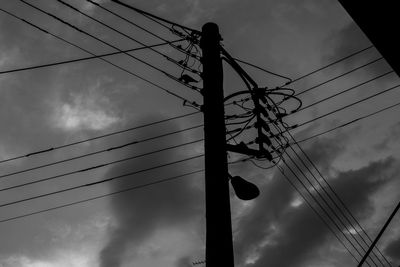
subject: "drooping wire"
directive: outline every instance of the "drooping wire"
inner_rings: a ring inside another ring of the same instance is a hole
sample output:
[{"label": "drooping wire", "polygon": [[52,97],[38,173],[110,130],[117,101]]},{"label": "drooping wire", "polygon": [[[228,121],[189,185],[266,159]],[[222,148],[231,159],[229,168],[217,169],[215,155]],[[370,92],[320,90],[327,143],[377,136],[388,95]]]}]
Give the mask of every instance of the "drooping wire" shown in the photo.
[{"label": "drooping wire", "polygon": [[[306,197],[302,192],[291,180],[285,173],[281,168],[282,167],[278,166],[279,171],[286,180],[300,195],[305,202],[318,217],[325,225],[329,230],[342,245],[347,251],[355,260],[358,264],[359,261],[355,255],[353,253],[338,235],[334,229],[332,227],[326,220],[316,209]],[[292,174],[295,176],[295,174],[294,174],[291,169]]]},{"label": "drooping wire", "polygon": [[[110,61],[100,57],[99,59],[125,72],[147,83],[152,85],[157,88],[183,101],[186,103],[190,103],[192,107],[198,109],[200,105],[195,102],[189,100],[167,89],[162,86],[151,81],[133,72],[113,63]],[[8,14],[21,21],[39,30],[56,38],[57,39],[77,48],[80,50],[85,52],[93,56],[97,56],[97,55],[84,48],[81,47],[63,38],[48,31],[43,28],[38,26],[7,11],[7,15]],[[19,0],[22,1],[24,0]]]},{"label": "drooping wire", "polygon": [[284,85],[287,85],[296,82],[314,74],[323,70],[339,63],[355,56],[373,48],[375,47],[372,45],[359,50],[354,52],[348,55],[330,63],[324,66],[318,68],[293,80],[289,83]]},{"label": "drooping wire", "polygon": [[[318,200],[316,197],[307,186],[289,165],[289,163],[288,165],[284,159],[283,161],[285,165],[296,178],[318,206],[333,224],[336,228],[351,245],[357,252],[361,257],[363,255],[359,250],[358,248],[345,233],[343,233],[341,226],[339,226],[337,222],[333,219],[331,215]],[[319,191],[316,188],[308,179],[307,177],[301,169],[297,164],[287,152],[285,152],[285,153],[290,160],[302,174],[307,180],[313,188],[315,192],[319,195],[320,195]],[[359,246],[360,246],[359,242],[355,239]],[[361,245],[361,247],[364,251],[365,253],[365,250]],[[320,196],[320,198],[324,200],[325,199]],[[377,266],[375,262],[373,262],[375,266]]]},{"label": "drooping wire", "polygon": [[72,161],[78,159],[85,158],[94,155],[115,150],[150,141],[180,133],[202,127],[204,125],[197,125],[188,128],[182,129],[159,135],[138,140],[129,142],[124,144],[103,149],[92,152],[77,156],[45,164],[17,171],[11,172],[6,174],[0,175],[0,179],[3,179],[10,176],[27,172],[34,170],[41,169],[46,167],[53,166],[58,164],[67,162]]},{"label": "drooping wire", "polygon": [[311,87],[300,92],[295,94],[295,96],[298,96],[315,89],[321,86],[326,84],[343,77],[358,70],[359,70],[371,65],[384,59],[383,57],[379,57],[366,63],[359,66],[343,73],[327,80]]},{"label": "drooping wire", "polygon": [[378,110],[374,112],[362,116],[345,123],[342,124],[328,130],[315,134],[311,136],[298,141],[296,142],[300,143],[308,141],[315,138],[326,134],[330,132],[334,131],[352,124],[359,121],[373,116],[380,113],[396,107],[400,106],[400,102],[394,104]]},{"label": "drooping wire", "polygon": [[198,139],[196,140],[160,149],[155,150],[148,152],[135,155],[112,161],[97,165],[61,174],[39,179],[33,181],[20,184],[2,188],[1,187],[0,192],[1,192],[30,185],[52,180],[71,175],[80,173],[90,171],[108,166],[127,161],[143,157],[170,150],[197,143],[203,141],[203,139]]},{"label": "drooping wire", "polygon": [[[126,188],[120,190],[105,194],[77,201],[72,202],[65,204],[53,207],[32,212],[3,219],[0,220],[0,223],[11,221],[35,215],[45,213],[51,211],[84,203],[103,198],[116,195],[122,193],[131,191],[147,187],[154,185],[179,179],[184,177],[202,172],[204,172],[204,169],[200,169],[198,170],[166,178],[161,179],[151,182]],[[248,158],[240,159],[233,162],[228,162],[229,166],[230,165],[246,161]]]},{"label": "drooping wire", "polygon": [[360,87],[364,85],[372,82],[377,80],[381,78],[390,75],[388,74],[392,74],[395,72],[392,70],[390,71],[389,71],[374,77],[369,79],[368,80],[355,85],[350,87],[351,88],[346,89],[334,94],[322,99],[305,106],[303,106],[296,112],[299,112],[309,108],[316,105],[333,98],[337,96],[348,92]]},{"label": "drooping wire", "polygon": [[36,199],[41,198],[74,190],[81,188],[85,188],[100,184],[101,184],[134,175],[141,173],[146,172],[157,169],[183,162],[189,161],[190,160],[199,158],[203,156],[203,154],[193,156],[179,160],[173,161],[148,168],[146,168],[138,170],[124,174],[111,177],[107,178],[94,182],[88,183],[59,190],[48,193],[43,194],[30,197],[22,199],[1,204],[0,203],[0,208],[24,202],[30,201]]},{"label": "drooping wire", "polygon": [[147,127],[166,122],[174,120],[191,116],[201,112],[193,112],[188,114],[180,115],[148,123],[139,125],[125,129],[108,133],[101,135],[85,139],[69,143],[63,145],[55,146],[31,152],[26,154],[13,157],[1,160],[0,159],[0,164],[16,160],[33,156],[57,150],[76,145],[92,141],[119,134],[128,132]]},{"label": "drooping wire", "polygon": [[[143,46],[146,46],[146,44],[138,40],[127,34],[126,34],[115,28],[110,26],[107,24],[91,16],[86,13],[81,11],[75,7],[70,4],[65,2],[62,0],[55,0],[57,1],[63,5],[86,17],[96,22],[106,28],[121,35],[130,40]],[[186,66],[180,64],[171,58],[167,55],[151,47],[148,49],[159,55],[172,62],[173,62],[186,70],[189,70],[193,72],[194,71]],[[158,69],[156,70],[160,71],[164,73],[165,72]]]},{"label": "drooping wire", "polygon": [[[18,0],[38,11],[49,16],[67,26],[99,42],[120,52],[124,51],[122,50],[118,47],[105,41],[94,35],[58,17],[53,14],[42,9],[32,4],[27,2],[24,0]],[[125,55],[161,73],[168,77],[177,82],[179,82],[179,79],[158,67],[146,61],[131,54],[127,53],[122,53]],[[196,89],[192,86],[184,83],[180,83],[183,85],[189,87],[187,88]]]},{"label": "drooping wire", "polygon": [[[355,231],[357,232],[356,226],[352,222],[350,218],[356,222],[357,225],[361,230],[370,242],[372,242],[372,240],[368,234],[358,221],[350,210],[337,193],[324,176],[316,165],[296,140],[289,130],[288,133],[295,144],[311,165],[317,172],[320,177],[321,177],[323,182],[327,185],[329,190],[334,195],[332,197],[311,170],[291,145],[290,149],[295,153],[297,157],[306,168],[313,177],[320,187],[339,211],[341,214]],[[390,262],[386,258],[379,249],[377,249],[379,253],[387,263],[391,266]],[[362,235],[359,235],[364,244],[368,247],[369,245]],[[383,265],[385,265],[374,251],[373,254],[379,261]],[[336,201],[333,198],[337,199],[342,207],[344,208],[345,212],[340,208]],[[351,217],[346,216],[346,211]]]},{"label": "drooping wire", "polygon": [[384,90],[364,98],[359,100],[352,103],[339,108],[324,114],[316,117],[307,121],[297,124],[296,128],[300,127],[315,121],[333,114],[338,112],[355,105],[373,98],[390,91],[396,89],[400,87],[400,84],[398,84]]}]

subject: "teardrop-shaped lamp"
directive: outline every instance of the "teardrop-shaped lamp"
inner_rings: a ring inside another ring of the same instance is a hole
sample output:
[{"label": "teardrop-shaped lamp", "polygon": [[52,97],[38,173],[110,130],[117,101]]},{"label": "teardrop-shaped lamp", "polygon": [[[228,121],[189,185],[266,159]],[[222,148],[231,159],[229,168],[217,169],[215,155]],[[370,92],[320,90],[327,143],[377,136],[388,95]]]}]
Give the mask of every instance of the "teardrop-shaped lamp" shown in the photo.
[{"label": "teardrop-shaped lamp", "polygon": [[260,192],[258,187],[254,184],[250,182],[246,181],[246,180],[239,176],[232,176],[230,180],[233,188],[238,198],[244,200],[250,200],[254,199],[259,196]]}]

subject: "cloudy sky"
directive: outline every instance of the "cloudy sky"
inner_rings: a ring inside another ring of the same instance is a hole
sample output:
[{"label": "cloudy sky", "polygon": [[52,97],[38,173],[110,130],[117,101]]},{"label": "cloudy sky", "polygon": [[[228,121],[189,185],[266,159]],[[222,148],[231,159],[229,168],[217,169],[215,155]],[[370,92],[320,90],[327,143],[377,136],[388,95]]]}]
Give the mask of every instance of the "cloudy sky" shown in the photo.
[{"label": "cloudy sky", "polygon": [[[203,122],[201,113],[33,156],[1,163],[0,180],[0,267],[114,267],[141,266],[190,267],[193,262],[205,260],[205,228],[204,185],[202,173],[71,206],[20,218],[16,217],[203,169],[202,150],[202,131],[201,127],[91,156],[13,175],[3,175],[199,125]],[[398,107],[390,109],[324,135],[301,142],[302,147],[313,163],[308,162],[300,150],[296,149],[306,164],[297,171],[300,161],[281,163],[282,175],[278,168],[264,170],[248,162],[231,165],[229,173],[245,177],[259,186],[262,195],[254,201],[244,202],[231,195],[236,266],[245,267],[277,266],[282,267],[325,266],[356,266],[356,261],[342,244],[359,260],[366,247],[361,238],[366,238],[358,225],[354,229],[342,217],[341,234],[304,189],[299,190],[328,223],[324,224],[286,179],[285,175],[301,189],[290,168],[301,178],[303,173],[310,177],[317,167],[370,237],[374,238],[400,199],[400,168]],[[0,161],[37,151],[193,112],[193,108],[184,105],[181,100],[118,68],[98,59],[18,72],[0,74]],[[125,0],[125,2],[192,28],[200,29],[205,22],[214,21],[220,26],[224,46],[232,55],[294,79],[370,45],[369,41],[336,0],[202,0]],[[85,52],[0,11],[0,71],[90,56]],[[87,36],[18,0],[2,0],[0,8],[17,16],[95,54],[115,52],[114,48]],[[397,88],[302,126],[291,132],[298,141],[397,103],[400,96]],[[302,123],[382,91],[399,83],[398,77],[391,72],[380,78],[290,116],[285,121],[291,125]],[[26,1],[82,29],[120,49],[129,49],[141,46],[130,39],[112,31],[54,0]],[[384,59],[369,65],[299,96],[305,106],[391,71]],[[116,55],[106,59],[191,101],[203,102],[199,93],[180,84],[153,68],[125,55]],[[375,49],[371,49],[289,85],[297,93],[381,57]],[[84,0],[64,0],[69,4],[145,44],[158,44],[160,40]],[[396,215],[378,245],[382,254],[396,267],[400,264],[400,216]],[[103,6],[168,40],[178,39],[160,25],[107,0],[96,0]],[[8,203],[186,159],[192,159],[108,182],[14,204]],[[181,70],[154,51],[145,50],[131,54],[179,78]],[[78,172],[47,181],[5,190],[10,187],[174,146],[190,144],[85,172]],[[260,86],[274,87],[283,85],[287,80],[250,68],[244,67]],[[246,89],[228,65],[225,65],[225,94]],[[155,49],[179,61],[185,57],[168,46]],[[390,266],[376,250],[376,255],[371,266]],[[341,241],[332,233],[332,228]]]}]

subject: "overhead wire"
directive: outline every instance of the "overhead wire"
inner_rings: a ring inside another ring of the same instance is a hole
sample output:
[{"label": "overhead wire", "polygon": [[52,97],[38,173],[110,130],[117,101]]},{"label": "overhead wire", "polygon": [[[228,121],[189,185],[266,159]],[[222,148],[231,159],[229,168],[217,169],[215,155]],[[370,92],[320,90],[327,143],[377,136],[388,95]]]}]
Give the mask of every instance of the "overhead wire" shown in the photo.
[{"label": "overhead wire", "polygon": [[107,197],[116,195],[122,193],[131,191],[159,184],[175,180],[191,175],[199,173],[205,171],[202,169],[198,170],[179,175],[173,176],[167,178],[161,179],[155,181],[134,186],[123,189],[109,193],[77,201],[72,202],[65,204],[49,208],[16,216],[4,219],[0,219],[0,223],[2,223],[39,214],[59,209],[80,204],[99,199]]},{"label": "overhead wire", "polygon": [[[99,42],[120,52],[124,51],[122,50],[118,47],[82,29],[53,14],[42,9],[24,0],[18,0],[38,11],[49,16],[67,26]],[[179,78],[173,78],[174,76],[168,73],[162,69],[138,57],[128,53],[122,53],[125,55],[159,72],[160,72],[165,75],[169,78],[179,82]],[[182,84],[190,88],[191,88],[191,85],[180,83]]]},{"label": "overhead wire", "polygon": [[[91,0],[86,0],[86,1],[111,14],[116,17],[141,30],[153,36],[154,37],[159,39],[165,42],[167,40],[159,35],[143,27],[129,19],[128,19],[113,11],[108,8],[105,7],[100,3],[95,2]],[[171,44],[174,48],[181,52],[186,54],[187,52],[177,46]],[[167,27],[168,30],[172,30],[171,29]]]},{"label": "overhead wire", "polygon": [[[350,224],[356,232],[356,229],[350,220],[346,217],[344,213],[337,204],[335,200],[331,197],[319,181],[314,174],[300,156],[293,148],[290,144],[288,149],[292,150],[296,158],[300,160],[302,164],[307,170],[311,175],[317,183],[317,186],[310,180],[302,169],[290,155],[285,149],[283,153],[287,155],[290,160],[310,185],[316,194],[323,202],[339,223],[343,227],[351,234],[351,230],[342,219],[334,209],[328,202],[324,197],[324,193],[328,196],[329,200],[335,205],[336,209],[340,211],[340,215],[346,219]],[[319,202],[318,203],[317,197],[313,197],[311,190],[309,190],[299,178],[298,180],[309,193],[313,199],[320,207],[331,220],[331,216],[329,216],[327,211],[323,208]],[[361,245],[357,238],[352,235],[353,239],[360,248],[365,252],[365,248]],[[380,263],[383,264],[379,257],[374,253],[373,255],[377,258]],[[362,236],[361,238],[368,248],[368,244]],[[293,136],[290,133],[290,131],[287,131],[292,139],[295,141]],[[323,193],[318,190],[318,185],[322,189]],[[328,180],[324,179],[325,183],[328,184]],[[332,219],[335,226],[338,224]],[[371,259],[373,263],[377,266],[374,260]],[[274,125],[272,125],[276,128],[280,128],[274,124]],[[357,246],[351,243],[354,248]],[[314,163],[314,168],[317,168]],[[299,146],[296,142],[295,145]],[[284,163],[287,162],[283,159]],[[349,242],[351,241],[346,238]],[[338,228],[338,230],[343,231]],[[343,233],[344,237],[346,235]]]},{"label": "overhead wire", "polygon": [[[128,39],[137,43],[143,46],[147,46],[148,45],[138,40],[127,34],[126,34],[119,30],[91,16],[68,3],[62,0],[55,0],[58,2],[67,7],[84,16],[92,20],[106,28],[123,36]],[[151,47],[147,47],[150,48],[148,49],[159,55],[173,62],[176,62],[173,60],[167,55]],[[157,70],[162,72],[162,73],[166,72],[157,67]],[[185,66],[181,66],[184,68],[189,70],[191,69]]]},{"label": "overhead wire", "polygon": [[[328,207],[331,212],[349,233],[353,230],[357,233],[357,229],[351,220],[346,216],[345,212],[341,209],[337,203],[337,199],[342,205],[346,205],[344,203],[335,192],[334,195],[336,199],[333,198],[314,174],[310,168],[292,146],[289,146],[290,150],[294,153],[295,157],[300,160],[301,164],[305,167],[308,172],[314,179],[319,187],[322,191],[321,193],[317,187],[313,184],[302,169],[302,167],[297,164],[294,159],[291,158],[287,152],[287,154],[290,159],[301,173],[311,185],[317,194],[322,200],[324,204]],[[366,250],[356,237],[358,236],[367,247],[368,249],[368,243],[362,235],[356,235],[350,234],[365,253]],[[325,183],[332,192],[333,189],[328,182],[322,175],[315,164],[311,161],[308,155],[307,158],[314,168],[318,172]],[[335,205],[332,207],[324,196],[325,194],[331,202]],[[379,257],[374,253],[374,255],[378,260],[382,265],[383,263]],[[294,140],[295,144],[300,147],[295,141],[294,136],[290,135],[292,140]],[[307,155],[305,151],[301,149],[303,155]],[[342,216],[348,222],[344,222],[341,218]],[[335,211],[334,207],[337,208],[338,212]],[[348,207],[345,211],[349,211]],[[366,233],[362,227],[360,228]],[[375,263],[372,257],[371,260]],[[353,216],[354,220],[356,218]]]},{"label": "overhead wire", "polygon": [[165,23],[169,24],[173,26],[176,26],[185,30],[187,30],[191,32],[199,34],[200,33],[199,31],[177,23],[171,21],[160,17],[145,11],[132,6],[132,5],[127,4],[118,0],[110,0],[113,2],[125,7],[138,13],[142,15],[152,19],[154,21],[161,21]]},{"label": "overhead wire", "polygon": [[[302,111],[311,107],[319,104],[335,97],[343,94],[353,90],[367,84],[377,80],[381,78],[389,75],[395,73],[392,69],[391,71],[389,71],[374,77],[350,87],[351,88],[346,89],[319,100],[305,106],[303,106],[299,109],[296,111],[298,112]],[[295,114],[296,113],[292,113],[288,115]]]},{"label": "overhead wire", "polygon": [[126,161],[135,159],[151,155],[170,150],[197,143],[203,141],[203,139],[198,139],[193,141],[187,142],[180,144],[147,152],[139,154],[112,161],[85,168],[56,175],[31,181],[16,185],[0,188],[0,192],[6,191],[26,186],[52,180],[71,175],[80,173],[94,170]]},{"label": "overhead wire", "polygon": [[396,85],[392,86],[384,90],[364,98],[356,101],[350,104],[346,105],[334,110],[324,114],[316,117],[307,121],[297,124],[296,128],[300,127],[315,121],[333,114],[348,108],[355,105],[373,98],[388,92],[392,90],[396,89],[400,87],[400,83]]},{"label": "overhead wire", "polygon": [[[314,174],[308,165],[296,151],[291,145],[290,148],[303,165],[312,176],[322,190],[328,197],[335,206],[340,213],[346,220],[354,231],[358,232],[356,227],[351,220],[352,219],[357,225],[361,229],[361,233],[365,235],[370,242],[372,242],[372,240],[368,234],[344,202],[336,191],[330,184],[316,165],[311,159],[305,151],[296,140],[289,130],[288,134],[295,144],[311,165],[317,172],[320,177],[321,177],[323,182],[327,185],[330,192],[332,192],[333,196],[328,192],[319,180]],[[382,258],[391,266],[391,264],[379,249],[377,249]],[[362,235],[358,235],[366,246],[369,247],[369,244]],[[379,257],[374,251],[373,254],[383,266],[384,264]],[[336,201],[337,200],[344,209],[344,211],[340,208]],[[352,232],[346,227],[349,233]],[[346,213],[350,215],[350,219],[346,214]]]},{"label": "overhead wire", "polygon": [[[190,103],[195,107],[197,108],[200,106],[195,102],[189,101],[189,100],[169,90],[158,84],[153,82],[148,79],[141,76],[127,69],[115,64],[108,60],[101,57],[99,57],[99,59],[135,77],[171,95],[185,102]],[[80,50],[92,55],[93,56],[97,56],[97,55],[86,49],[71,42],[66,39],[59,36],[48,31],[43,28],[32,23],[12,13],[7,11],[6,13],[15,18],[39,30],[44,33],[48,34],[59,40],[79,49]],[[24,0],[19,0],[22,1]]]},{"label": "overhead wire", "polygon": [[358,264],[359,260],[357,258],[344,242],[339,236],[333,228],[311,203],[303,193],[291,180],[279,166],[278,167],[279,171],[286,180],[299,194],[305,202],[318,217],[325,225],[329,230],[341,244],[347,251],[355,260]]},{"label": "overhead wire", "polygon": [[371,65],[384,59],[383,57],[380,57],[375,59],[361,65],[357,67],[338,75],[325,81],[313,86],[295,94],[294,96],[298,96],[315,89],[321,86],[326,84],[343,77],[358,70],[359,70]]},{"label": "overhead wire", "polygon": [[347,126],[359,121],[370,117],[380,113],[396,107],[400,106],[400,102],[394,104],[378,110],[374,112],[362,116],[347,122],[339,125],[335,127],[325,131],[315,134],[311,136],[298,141],[297,142],[299,143],[307,141],[320,136],[324,135],[328,133]]},{"label": "overhead wire", "polygon": [[[306,185],[298,176],[292,168],[286,162],[286,160],[282,160],[283,164],[285,165],[287,169],[289,169],[292,174],[307,192],[312,199],[318,206],[325,215],[329,220],[331,222],[332,222],[335,227],[359,255],[362,256],[362,254],[359,250],[349,238],[341,229],[341,228],[337,223],[316,198],[311,192],[309,188]],[[287,155],[289,153],[285,152],[286,156]],[[368,266],[372,266],[368,263],[367,261]]]},{"label": "overhead wire", "polygon": [[179,160],[173,161],[155,166],[148,168],[146,168],[131,172],[124,174],[111,177],[107,178],[97,181],[67,188],[55,191],[48,193],[38,195],[26,198],[5,203],[0,204],[0,208],[32,200],[45,197],[48,196],[58,194],[69,191],[92,186],[104,183],[123,178],[129,176],[149,171],[176,164],[205,156],[202,154],[194,156],[193,156]]},{"label": "overhead wire", "polygon": [[[120,190],[105,194],[100,195],[93,197],[84,199],[53,207],[32,212],[27,213],[7,218],[0,219],[0,223],[2,223],[19,219],[51,211],[84,203],[103,198],[116,195],[118,194],[135,190],[170,181],[179,179],[184,177],[202,172],[204,172],[204,169],[200,169],[198,170],[166,178],[161,179],[147,183],[130,187],[125,188]],[[238,163],[242,162],[246,160],[247,159],[241,159],[232,162],[228,162],[229,165]]]},{"label": "overhead wire", "polygon": [[90,156],[123,148],[149,141],[180,133],[202,127],[202,123],[201,125],[197,125],[183,129],[178,130],[151,137],[141,139],[134,141],[129,142],[124,144],[107,148],[76,156],[65,159],[52,162],[25,169],[4,174],[0,175],[0,179],[3,179],[7,177],[39,169],[71,161],[78,159],[85,158]]},{"label": "overhead wire", "polygon": [[369,46],[364,48],[356,51],[350,54],[332,62],[324,66],[318,68],[314,70],[296,78],[291,81],[290,83],[286,84],[287,85],[296,82],[314,74],[330,67],[346,60],[364,52],[373,48],[375,47],[372,45]]},{"label": "overhead wire", "polygon": [[101,135],[69,143],[63,145],[55,146],[35,151],[27,153],[22,155],[11,157],[6,159],[0,160],[0,164],[24,158],[26,158],[37,155],[50,152],[61,149],[80,144],[96,140],[115,135],[132,131],[147,127],[166,122],[171,121],[177,119],[188,117],[202,112],[197,111],[186,114],[180,115],[152,122],[139,125],[125,129],[116,131]]},{"label": "overhead wire", "polygon": [[[33,66],[23,67],[19,68],[0,71],[0,75],[5,74],[13,73],[30,70],[38,69],[55,66],[84,61],[110,56],[131,52],[143,50],[150,48],[158,47],[167,45],[169,44],[183,41],[183,39],[178,39],[180,40],[169,41],[157,44],[144,46],[139,47],[130,49],[113,52],[101,54],[95,56],[83,57],[74,59],[66,60],[55,62],[43,64]],[[2,11],[3,11],[1,7],[0,9]]]}]

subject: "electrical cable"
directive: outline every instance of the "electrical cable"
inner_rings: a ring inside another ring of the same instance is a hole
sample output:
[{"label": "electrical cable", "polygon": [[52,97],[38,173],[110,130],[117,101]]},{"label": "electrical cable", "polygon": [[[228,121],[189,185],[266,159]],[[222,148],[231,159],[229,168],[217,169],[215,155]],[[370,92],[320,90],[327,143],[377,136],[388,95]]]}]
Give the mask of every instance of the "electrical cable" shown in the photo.
[{"label": "electrical cable", "polygon": [[132,6],[132,5],[127,4],[122,2],[118,0],[110,0],[113,2],[125,7],[149,18],[149,17],[159,21],[162,21],[173,26],[176,26],[185,30],[198,34],[200,34],[200,31],[193,29],[190,28],[165,19],[150,13]]},{"label": "electrical cable", "polygon": [[289,178],[279,166],[278,167],[279,171],[286,180],[300,195],[305,202],[313,211],[335,237],[355,260],[358,264],[359,261],[355,255],[352,252],[338,235],[328,222],[324,218],[316,209],[300,190]]},{"label": "electrical cable", "polygon": [[12,161],[45,153],[61,149],[79,144],[85,143],[91,141],[96,140],[115,135],[139,129],[146,127],[151,126],[165,122],[190,116],[201,113],[197,111],[198,112],[194,112],[182,115],[172,117],[157,121],[136,126],[121,130],[101,135],[81,140],[69,143],[62,145],[52,147],[43,149],[25,154],[1,160],[0,159],[0,164],[7,162]]},{"label": "electrical cable", "polygon": [[[18,0],[38,11],[49,16],[67,26],[85,35],[90,37],[95,40],[120,52],[122,52],[122,50],[116,46],[111,44],[80,28],[58,17],[53,14],[42,9],[32,4],[27,2],[24,0]],[[170,74],[158,67],[146,61],[128,53],[122,53],[129,57],[144,64],[149,67],[164,74],[165,75],[170,78],[173,78],[174,76]],[[191,86],[184,83],[180,83],[190,88],[191,88]],[[176,77],[175,81],[180,81]]]},{"label": "electrical cable", "polygon": [[316,117],[312,119],[299,124],[294,128],[296,128],[300,127],[315,121],[330,115],[343,110],[350,107],[365,101],[380,95],[400,87],[400,84],[399,84],[379,92],[367,97],[352,103],[344,106],[332,111],[322,115]]},{"label": "electrical cable", "polygon": [[152,140],[158,139],[167,136],[187,131],[195,129],[204,126],[202,125],[197,125],[191,127],[171,132],[156,136],[146,138],[135,141],[130,142],[122,145],[110,147],[106,149],[103,149],[92,152],[85,154],[57,161],[41,165],[13,172],[1,175],[0,174],[0,179],[1,179],[14,175],[24,173],[30,171],[39,169],[71,161],[75,160],[106,152],[123,148]]},{"label": "electrical cable", "polygon": [[[195,102],[189,101],[189,100],[167,89],[162,86],[151,81],[131,71],[119,66],[115,64],[110,61],[100,57],[99,59],[125,72],[147,83],[152,85],[157,88],[185,102],[190,103],[194,107],[198,108],[200,106]],[[7,11],[7,15],[8,14],[21,21],[39,30],[56,38],[57,39],[77,48],[80,50],[85,52],[93,56],[97,56],[97,55],[84,48],[81,47],[65,39],[46,30],[38,26]],[[24,0],[19,0],[22,1]]]},{"label": "electrical cable", "polygon": [[[372,45],[367,47],[352,53],[335,61],[328,64],[315,70],[308,73],[292,80],[289,84],[292,83],[296,82],[309,76],[332,66],[348,59],[364,52],[373,48],[375,47]],[[288,85],[287,83],[286,85]]]},{"label": "electrical cable", "polygon": [[32,200],[44,197],[61,193],[81,188],[89,187],[91,186],[100,184],[122,178],[132,175],[153,170],[179,163],[183,162],[202,157],[203,155],[204,154],[199,154],[201,155],[198,155],[183,159],[170,162],[162,164],[152,167],[138,170],[138,171],[131,172],[124,174],[107,178],[98,181],[72,187],[43,194],[18,200],[1,204],[0,203],[0,208]]},{"label": "electrical cable", "polygon": [[[284,165],[289,169],[292,174],[307,192],[311,197],[313,200],[327,217],[329,221],[333,223],[333,224],[336,228],[343,236],[360,256],[362,256],[362,254],[359,250],[347,236],[342,232],[341,228],[335,221],[331,216],[325,209],[318,201],[314,195],[313,195],[309,189],[293,170],[286,162],[286,160],[283,160]],[[289,154],[285,152],[287,155]],[[369,263],[368,264],[370,267]]]},{"label": "electrical cable", "polygon": [[202,172],[205,171],[202,169],[200,170],[194,171],[187,173],[166,178],[143,184],[130,187],[109,193],[89,198],[54,207],[24,214],[0,220],[0,223],[5,223],[3,222],[11,221],[22,218],[27,217],[38,214],[44,213],[50,211],[59,209],[87,202],[111,196],[118,194],[135,190],[166,182],[179,179],[180,178]]},{"label": "electrical cable", "polygon": [[[180,39],[178,40],[165,42],[157,44],[145,46],[143,46],[126,50],[122,50],[121,52],[114,52],[101,54],[94,56],[85,57],[74,59],[55,62],[37,65],[33,66],[23,67],[15,69],[0,71],[0,75],[5,74],[18,72],[30,70],[38,69],[55,66],[84,61],[100,58],[119,54],[124,53],[132,52],[146,49],[156,47],[167,45],[173,43],[180,42],[184,39]],[[3,10],[0,7],[0,9],[2,12]]]},{"label": "electrical cable", "polygon": [[[334,215],[337,219],[350,234],[352,229],[357,232],[356,228],[336,202],[321,183],[314,174],[308,166],[292,146],[289,147],[302,164],[307,170],[311,175],[317,183],[317,185],[321,188],[323,192],[318,191],[317,187],[315,187],[313,183],[309,180],[304,172],[290,156],[289,157],[302,174],[307,180],[321,199],[322,199],[325,204]],[[328,202],[323,196],[324,194],[328,197],[330,201],[334,204],[336,208],[340,213],[342,217],[346,219],[347,223],[352,227],[350,229],[345,222],[342,221],[340,217],[335,211]],[[321,173],[313,162],[310,162],[320,175],[324,182],[328,185],[330,189],[332,189],[327,180],[323,177]],[[367,246],[367,249],[369,245],[366,241],[362,235],[358,235],[366,246]],[[359,246],[365,251],[365,249],[360,243],[356,237],[353,238]],[[374,252],[374,255],[382,265],[384,265],[378,256]],[[296,142],[293,136],[289,133],[293,141],[300,147]],[[339,199],[342,204],[344,204],[335,192],[336,199]],[[306,155],[303,149],[300,150]],[[375,263],[373,259],[371,256],[371,260]],[[362,228],[361,228],[364,232],[366,231]],[[307,156],[308,160],[310,158]]]},{"label": "electrical cable", "polygon": [[[53,207],[32,212],[23,214],[8,218],[2,219],[0,221],[2,223],[19,219],[51,211],[84,203],[103,198],[126,192],[131,191],[166,182],[179,179],[189,175],[196,174],[204,171],[204,168],[199,170],[167,178],[161,179],[151,182],[131,187],[105,194],[85,199]],[[232,162],[228,162],[229,165],[238,163],[242,162],[246,160],[247,159],[242,159]]]},{"label": "electrical cable", "polygon": [[[360,83],[349,88],[334,94],[322,99],[308,105],[304,106],[303,106],[299,109],[296,111],[298,112],[302,111],[316,105],[333,98],[337,96],[345,93],[355,89],[369,83],[379,79],[390,74],[395,73],[393,70],[391,70],[368,80]],[[296,113],[291,113],[288,115],[294,114]]]},{"label": "electrical cable", "polygon": [[387,110],[391,109],[395,107],[400,106],[400,102],[394,104],[376,111],[363,116],[357,118],[345,123],[328,130],[321,132],[309,137],[305,138],[301,140],[297,141],[299,143],[304,142],[309,140],[323,135],[338,129],[341,128],[345,127],[358,121],[362,120],[380,113]]},{"label": "electrical cable", "polygon": [[[88,2],[109,13],[128,23],[145,32],[163,41],[167,41],[166,39],[143,27],[134,22],[133,21],[126,18],[107,8],[102,5],[102,4],[94,2],[95,1],[89,0],[85,0]],[[181,48],[180,48],[177,46],[171,44],[172,47],[185,54],[187,54],[187,52]]]},{"label": "electrical cable", "polygon": [[[81,11],[75,7],[67,3],[62,0],[55,0],[57,1],[63,5],[90,19],[111,30],[123,36],[128,39],[137,43],[143,46],[147,46],[146,44],[124,33],[119,30],[114,28],[103,22]],[[174,60],[165,54],[151,47],[147,47],[154,52],[172,62],[176,62]],[[184,66],[182,67],[187,70],[192,70],[188,67]],[[158,70],[164,73],[161,69],[156,69]]]},{"label": "electrical cable", "polygon": [[29,182],[2,188],[1,187],[0,192],[6,191],[17,188],[23,187],[29,185],[40,183],[46,181],[52,180],[71,175],[93,170],[118,163],[124,162],[130,160],[140,158],[142,157],[151,155],[165,151],[182,147],[188,145],[197,143],[202,141],[205,139],[200,139],[196,140],[177,145],[171,146],[164,148],[132,156],[97,165],[69,172],[40,179]]},{"label": "electrical cable", "polygon": [[[316,165],[307,154],[304,150],[295,139],[293,135],[289,131],[288,133],[295,144],[306,158],[307,160],[317,172],[334,196],[344,208],[345,211],[349,214],[351,219],[353,219],[361,230],[370,242],[372,242],[372,240],[368,234],[343,201],[324,176]],[[307,170],[312,176],[317,183],[324,192],[335,206],[337,210],[339,210],[342,216],[343,216],[353,229],[354,231],[358,232],[355,226],[349,218],[347,217],[345,212],[341,209],[337,203],[333,198],[328,192],[311,170],[292,146],[290,148],[301,162],[303,166],[305,166]],[[377,247],[379,253],[387,263],[391,266],[390,262],[387,259]],[[359,235],[365,245],[368,247],[369,245],[362,235]],[[373,254],[379,261],[383,265],[385,265],[374,251]]]},{"label": "electrical cable", "polygon": [[265,68],[260,67],[256,65],[240,59],[236,58],[233,57],[233,59],[243,64],[250,66],[254,68],[262,71],[272,75],[278,77],[288,80],[291,84],[292,80],[291,78],[290,78],[276,73],[265,69]]},{"label": "electrical cable", "polygon": [[343,77],[349,74],[366,67],[380,61],[384,59],[383,57],[379,57],[379,58],[373,60],[366,63],[362,65],[352,69],[334,77],[327,80],[311,87],[300,92],[295,94],[295,96],[298,96],[305,93],[315,89],[321,86],[338,79]]}]

